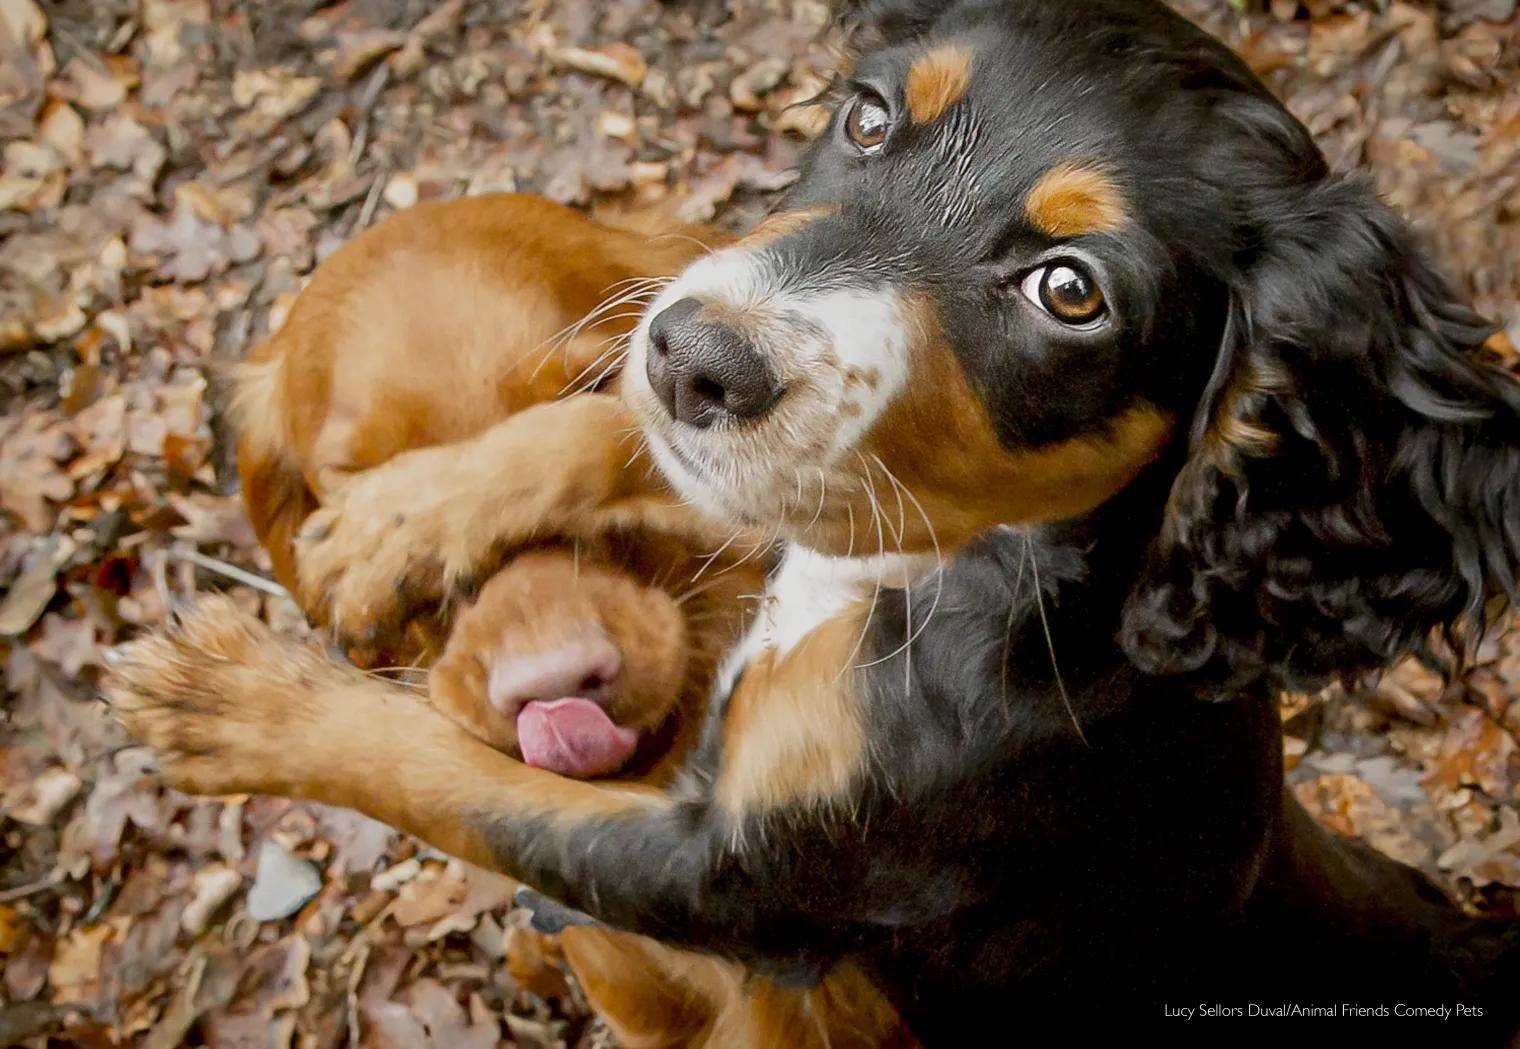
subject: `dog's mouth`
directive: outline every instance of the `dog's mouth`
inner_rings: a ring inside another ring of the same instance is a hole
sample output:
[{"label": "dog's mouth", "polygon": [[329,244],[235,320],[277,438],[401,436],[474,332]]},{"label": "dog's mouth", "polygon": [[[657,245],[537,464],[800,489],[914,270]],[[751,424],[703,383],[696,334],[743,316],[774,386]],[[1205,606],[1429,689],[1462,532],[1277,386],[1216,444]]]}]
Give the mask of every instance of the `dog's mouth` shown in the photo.
[{"label": "dog's mouth", "polygon": [[587,778],[612,774],[628,763],[639,744],[639,730],[617,724],[599,703],[586,697],[569,696],[551,700],[534,700],[523,705],[517,714],[516,725],[519,746],[525,763],[569,777]]},{"label": "dog's mouth", "polygon": [[644,419],[644,438],[657,465],[679,494],[710,517],[747,527],[771,523],[770,515],[764,511],[765,492],[747,492],[738,475],[727,481],[722,465],[702,463],[699,458],[704,454],[725,455],[725,448],[685,448],[682,441],[689,441],[696,445],[721,445],[722,437],[683,434],[654,408]]},{"label": "dog's mouth", "polygon": [[491,663],[487,680],[487,699],[496,712],[514,725],[518,748],[525,763],[577,779],[616,773],[631,759],[640,742],[639,728],[621,723],[614,716],[623,705],[628,675],[624,655],[612,639],[599,629],[585,628],[557,639],[554,644],[541,644],[528,653],[498,653]]},{"label": "dog's mouth", "polygon": [[667,475],[689,475],[696,484],[712,487],[714,471],[700,464],[694,454],[681,446],[679,435],[668,430],[659,430],[646,427],[645,435],[659,460],[668,460],[677,470],[666,469]]}]

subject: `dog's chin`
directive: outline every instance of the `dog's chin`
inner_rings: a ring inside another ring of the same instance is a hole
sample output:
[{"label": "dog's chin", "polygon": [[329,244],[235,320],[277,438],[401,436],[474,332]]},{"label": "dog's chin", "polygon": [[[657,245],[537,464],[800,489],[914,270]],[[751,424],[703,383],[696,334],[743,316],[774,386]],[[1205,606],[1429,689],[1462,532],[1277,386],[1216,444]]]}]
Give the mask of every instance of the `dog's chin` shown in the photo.
[{"label": "dog's chin", "polygon": [[714,519],[737,525],[745,525],[753,523],[746,519],[742,502],[701,472],[692,459],[678,449],[674,436],[664,432],[664,428],[646,425],[643,432],[648,447],[659,469],[676,493],[700,512]]},{"label": "dog's chin", "polygon": [[[777,457],[774,465],[744,462],[744,457],[733,456],[731,448],[714,450],[711,458],[699,448],[693,448],[668,426],[645,426],[644,435],[656,464],[678,495],[707,516],[744,529],[784,530],[795,508],[783,491],[782,476],[793,478],[795,471],[779,463],[791,461]],[[793,495],[798,485],[792,483]]]}]

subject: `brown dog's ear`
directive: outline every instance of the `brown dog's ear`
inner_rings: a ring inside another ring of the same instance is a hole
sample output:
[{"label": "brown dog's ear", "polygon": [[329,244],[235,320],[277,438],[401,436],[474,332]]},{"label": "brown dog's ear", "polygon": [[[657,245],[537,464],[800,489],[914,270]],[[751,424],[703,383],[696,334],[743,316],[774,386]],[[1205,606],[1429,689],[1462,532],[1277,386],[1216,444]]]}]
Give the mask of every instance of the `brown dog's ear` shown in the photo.
[{"label": "brown dog's ear", "polygon": [[1456,298],[1414,245],[1411,230],[1360,181],[1329,177],[1274,191],[1255,188],[1248,203],[1255,250],[1237,265],[1225,341],[1193,430],[1190,457],[1178,476],[1147,571],[1127,604],[1122,640],[1135,663],[1151,672],[1196,674],[1219,696],[1256,684],[1308,690],[1382,666],[1412,650],[1428,653],[1431,634],[1475,640],[1488,623],[1495,594],[1514,599],[1520,552],[1520,382],[1479,356],[1490,327]]}]

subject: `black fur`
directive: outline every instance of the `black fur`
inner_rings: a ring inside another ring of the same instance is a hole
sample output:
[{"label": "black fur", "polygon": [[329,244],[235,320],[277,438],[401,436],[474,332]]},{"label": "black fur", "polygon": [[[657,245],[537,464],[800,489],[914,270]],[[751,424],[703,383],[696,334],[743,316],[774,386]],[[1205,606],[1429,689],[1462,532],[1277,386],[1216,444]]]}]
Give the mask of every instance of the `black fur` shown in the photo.
[{"label": "black fur", "polygon": [[[1327,179],[1250,188],[1242,194],[1247,225],[1228,281],[1231,303],[1215,380],[1198,412],[1191,458],[1174,484],[1168,516],[1151,562],[1127,609],[1122,640],[1139,665],[1155,672],[1189,674],[1221,697],[1255,683],[1308,690],[1385,665],[1440,633],[1449,651],[1477,638],[1490,623],[1486,603],[1497,593],[1513,598],[1520,520],[1520,387],[1476,353],[1491,328],[1454,298],[1446,283],[1421,257],[1406,226],[1358,180]],[[1224,414],[1255,431],[1249,442],[1233,447],[1216,436]]]}]

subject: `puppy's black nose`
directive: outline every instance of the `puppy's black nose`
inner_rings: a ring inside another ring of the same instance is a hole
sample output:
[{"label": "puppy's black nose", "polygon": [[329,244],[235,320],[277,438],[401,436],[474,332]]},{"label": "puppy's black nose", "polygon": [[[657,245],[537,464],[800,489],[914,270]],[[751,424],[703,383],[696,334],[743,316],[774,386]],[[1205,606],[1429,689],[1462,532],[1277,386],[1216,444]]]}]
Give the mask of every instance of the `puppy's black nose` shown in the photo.
[{"label": "puppy's black nose", "polygon": [[754,420],[765,414],[778,400],[783,390],[757,348],[737,328],[701,317],[702,303],[688,296],[660,312],[651,322],[649,351],[645,369],[651,386],[673,419],[704,429],[723,417],[736,421]]}]

